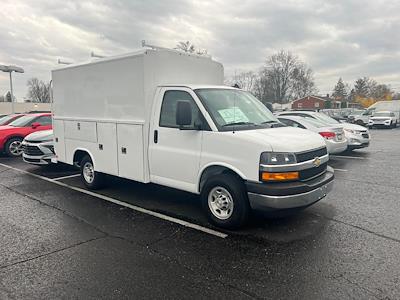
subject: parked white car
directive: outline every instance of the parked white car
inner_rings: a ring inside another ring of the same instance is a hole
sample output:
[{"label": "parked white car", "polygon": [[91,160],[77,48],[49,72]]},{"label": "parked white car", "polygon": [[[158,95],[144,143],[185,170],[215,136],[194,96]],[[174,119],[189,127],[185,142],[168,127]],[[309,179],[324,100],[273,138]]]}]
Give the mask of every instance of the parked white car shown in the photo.
[{"label": "parked white car", "polygon": [[370,142],[370,135],[368,129],[362,126],[356,124],[346,123],[341,123],[330,117],[322,113],[317,112],[313,111],[289,111],[280,113],[279,112],[279,116],[298,116],[306,118],[316,119],[328,125],[332,126],[343,127],[348,143],[348,150],[352,150],[357,149],[368,147]]},{"label": "parked white car", "polygon": [[368,122],[368,126],[369,128],[378,127],[386,127],[393,128],[397,127],[398,121],[397,123],[397,118],[394,112],[388,111],[379,111],[374,114],[373,117],[370,118]]},{"label": "parked white car", "polygon": [[308,119],[302,117],[294,116],[279,116],[278,120],[288,126],[306,129],[315,132],[319,134],[324,138],[327,148],[329,154],[337,154],[346,151],[348,146],[348,142],[345,136],[343,128],[336,126],[329,126],[315,119],[308,118]]},{"label": "parked white car", "polygon": [[22,143],[22,149],[23,153],[22,156],[24,161],[31,164],[40,165],[47,165],[52,163],[52,159],[56,158],[55,157],[54,146],[54,139],[53,130],[47,130],[35,132],[25,137]]}]

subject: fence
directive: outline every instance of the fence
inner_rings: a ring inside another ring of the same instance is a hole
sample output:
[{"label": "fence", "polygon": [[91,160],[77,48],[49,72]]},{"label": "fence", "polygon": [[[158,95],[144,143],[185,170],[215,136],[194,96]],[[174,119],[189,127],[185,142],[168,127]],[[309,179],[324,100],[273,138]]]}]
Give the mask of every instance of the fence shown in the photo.
[{"label": "fence", "polygon": [[[32,111],[51,111],[51,103],[20,103],[16,102],[15,101],[14,106],[15,113],[24,113]],[[0,115],[11,114],[12,112],[12,104],[9,102],[0,102]]]}]

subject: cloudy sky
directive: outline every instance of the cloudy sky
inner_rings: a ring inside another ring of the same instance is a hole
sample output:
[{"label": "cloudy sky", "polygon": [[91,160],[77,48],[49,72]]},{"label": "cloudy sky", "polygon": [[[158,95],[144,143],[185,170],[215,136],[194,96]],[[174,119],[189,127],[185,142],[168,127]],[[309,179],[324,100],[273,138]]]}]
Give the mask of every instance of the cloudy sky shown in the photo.
[{"label": "cloudy sky", "polygon": [[[139,47],[142,38],[153,44],[173,48],[178,41],[191,40],[197,47],[206,49],[216,59],[224,64],[227,75],[242,71],[258,70],[267,56],[281,49],[289,50],[295,53],[314,70],[316,82],[321,94],[329,92],[340,76],[351,84],[359,76],[370,76],[380,82],[390,84],[396,90],[400,92],[400,0],[394,0],[305,0],[299,1],[253,0],[217,0],[211,1],[163,0],[0,0],[0,63],[22,66],[26,73],[14,75],[15,95],[20,99],[26,96],[26,80],[32,77],[49,80],[51,71],[59,58],[76,62],[87,60],[91,51],[107,55],[121,54]],[[9,88],[9,81],[6,73],[0,73],[0,94],[4,94]]]}]

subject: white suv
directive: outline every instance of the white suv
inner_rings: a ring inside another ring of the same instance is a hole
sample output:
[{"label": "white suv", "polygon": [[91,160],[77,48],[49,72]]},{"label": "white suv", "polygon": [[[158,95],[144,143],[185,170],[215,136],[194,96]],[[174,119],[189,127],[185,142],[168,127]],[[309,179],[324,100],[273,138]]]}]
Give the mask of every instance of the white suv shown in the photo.
[{"label": "white suv", "polygon": [[388,111],[379,111],[374,114],[373,117],[370,118],[368,122],[368,126],[369,128],[373,128],[375,126],[382,126],[386,127],[393,128],[397,127],[397,119],[395,113]]}]

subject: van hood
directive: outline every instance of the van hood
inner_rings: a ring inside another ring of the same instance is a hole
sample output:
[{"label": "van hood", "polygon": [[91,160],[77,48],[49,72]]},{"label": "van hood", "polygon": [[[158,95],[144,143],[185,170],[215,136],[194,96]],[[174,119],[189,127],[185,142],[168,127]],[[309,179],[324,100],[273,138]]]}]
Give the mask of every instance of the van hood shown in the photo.
[{"label": "van hood", "polygon": [[237,131],[235,134],[249,142],[262,143],[269,145],[274,152],[290,152],[295,153],[307,151],[326,146],[324,139],[318,134],[304,129],[289,127],[281,127],[277,128],[273,128],[253,130],[249,130]]},{"label": "van hood", "polygon": [[46,130],[42,131],[39,131],[32,133],[25,137],[25,139],[26,141],[37,142],[43,141],[52,140],[54,135],[53,134],[53,130]]}]

